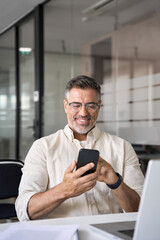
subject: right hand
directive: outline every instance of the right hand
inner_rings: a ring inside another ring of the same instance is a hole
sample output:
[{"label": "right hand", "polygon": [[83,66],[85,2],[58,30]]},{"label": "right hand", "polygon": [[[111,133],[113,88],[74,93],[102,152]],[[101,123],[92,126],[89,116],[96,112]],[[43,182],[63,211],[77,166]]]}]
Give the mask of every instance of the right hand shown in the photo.
[{"label": "right hand", "polygon": [[96,183],[98,176],[97,172],[92,173],[84,176],[80,176],[82,175],[87,171],[92,168],[93,168],[94,164],[95,163],[90,163],[78,169],[74,172],[72,171],[75,169],[76,165],[76,161],[73,161],[66,170],[64,176],[62,184],[63,184],[65,193],[67,198],[72,197],[78,196],[87,191],[93,188],[96,184]]}]

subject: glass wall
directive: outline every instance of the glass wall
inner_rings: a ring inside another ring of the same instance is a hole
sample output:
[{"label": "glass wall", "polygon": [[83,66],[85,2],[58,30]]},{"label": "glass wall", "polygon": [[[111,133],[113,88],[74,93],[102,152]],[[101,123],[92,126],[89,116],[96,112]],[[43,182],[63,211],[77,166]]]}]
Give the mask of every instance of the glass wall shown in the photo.
[{"label": "glass wall", "polygon": [[49,4],[45,5],[44,19],[45,25],[45,33],[44,37],[45,41],[45,67],[44,90],[44,134],[46,135],[56,131],[60,128],[63,128],[66,124],[66,118],[63,107],[64,90],[66,83],[70,80],[71,76],[76,75],[81,73],[81,56],[73,51],[73,31],[72,27],[73,19],[73,13],[72,4],[68,1],[56,0],[55,2],[51,1]]},{"label": "glass wall", "polygon": [[35,67],[34,44],[34,19],[32,18],[28,20],[22,24],[21,25],[19,29],[19,57],[20,85],[20,100],[21,104],[20,109],[20,144],[19,148],[20,154],[20,158],[24,160],[25,157],[34,140],[35,122],[35,106],[33,92],[34,94],[35,84]]},{"label": "glass wall", "polygon": [[157,13],[129,27],[128,26],[122,29],[118,32],[119,39],[118,44],[119,53],[118,76],[117,87],[119,90],[117,93],[118,110],[119,134],[133,143],[159,145],[160,141],[160,69],[160,48],[158,39],[160,36],[159,26],[160,22],[160,13]]},{"label": "glass wall", "polygon": [[15,40],[14,42],[15,37],[13,28],[0,37],[0,159],[9,158],[15,158],[15,128],[16,122],[15,118],[16,106],[16,102],[15,75],[15,46],[14,48]]},{"label": "glass wall", "polygon": [[[159,37],[160,33],[159,29],[160,21],[160,2],[156,0],[134,0],[130,1],[126,0],[101,1],[91,0],[56,0],[47,2],[44,6],[44,39],[45,47],[44,58],[45,62],[44,67],[45,71],[44,82],[44,135],[50,134],[65,126],[67,122],[67,120],[63,107],[64,91],[66,83],[73,77],[82,74],[94,77],[101,84],[102,90],[102,105],[97,123],[100,128],[110,133],[124,138],[135,145],[154,146],[155,153],[158,149],[160,140],[160,63],[159,59],[160,53]],[[0,37],[0,157],[15,157],[15,109],[16,105],[15,86],[15,66],[14,31],[10,30]],[[20,90],[20,127],[20,158],[24,158],[34,139],[35,121],[35,102],[33,95],[35,87],[34,36],[34,19],[28,19],[19,25],[19,39],[20,47],[28,47],[32,49],[29,54],[21,52],[19,56]]]},{"label": "glass wall", "polygon": [[[93,4],[93,0],[83,1],[70,1],[58,0],[56,1],[52,1],[45,5],[44,19],[45,25],[45,77],[44,82],[45,86],[44,91],[45,91],[44,98],[44,135],[49,134],[65,126],[67,122],[66,116],[64,112],[63,106],[64,92],[66,83],[73,77],[82,74],[92,76],[96,76],[97,81],[102,84],[103,79],[98,76],[99,72],[102,75],[99,70],[101,60],[101,56],[99,54],[103,56],[110,65],[111,42],[107,40],[99,44],[94,44],[95,39],[101,39],[106,33],[106,26],[104,23],[104,18],[97,20],[87,21],[85,20],[82,11],[91,4]],[[114,28],[115,22],[114,16],[109,22],[109,28]],[[95,22],[97,27],[95,29]],[[104,46],[105,50],[101,48]]]},{"label": "glass wall", "polygon": [[85,1],[75,0],[71,1],[67,0],[52,1],[45,5],[45,96],[44,101],[45,105],[44,128],[45,135],[54,132],[58,129],[64,127],[66,123],[66,117],[63,108],[63,94],[66,83],[74,76],[82,74],[95,77],[102,87],[102,101],[103,103],[98,120],[97,125],[110,133],[124,138],[133,144],[154,145],[159,145],[160,139],[160,84],[159,80],[160,72],[160,60],[159,62],[160,51],[159,38],[160,12],[154,10],[159,9],[160,3],[154,0],[138,1],[135,0],[131,1],[97,1],[89,0]]}]

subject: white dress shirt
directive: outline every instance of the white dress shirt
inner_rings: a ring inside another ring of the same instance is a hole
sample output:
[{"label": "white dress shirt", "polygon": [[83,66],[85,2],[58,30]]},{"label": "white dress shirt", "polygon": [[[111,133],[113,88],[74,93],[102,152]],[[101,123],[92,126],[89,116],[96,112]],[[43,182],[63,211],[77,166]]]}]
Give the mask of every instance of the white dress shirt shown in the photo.
[{"label": "white dress shirt", "polygon": [[[74,138],[72,130],[71,130],[68,125],[62,130],[60,130],[55,133],[37,140],[33,144],[28,153],[25,160],[25,165],[23,169],[23,173],[19,189],[19,195],[16,201],[16,209],[18,217],[20,221],[26,221],[30,219],[27,212],[27,206],[30,198],[36,193],[45,191],[57,185],[63,181],[64,173],[68,166],[75,160],[77,160],[79,150],[82,148],[80,141]],[[138,159],[130,143],[120,138],[101,131],[99,128],[96,127],[88,133],[85,148],[99,150],[101,157],[111,164],[115,171],[122,175],[123,181],[140,195],[141,195],[143,186],[144,178],[140,168]],[[112,192],[105,183],[97,181],[97,183],[95,187],[87,192],[76,197],[65,200],[62,204],[48,214],[45,218],[69,217],[74,216],[78,216],[102,214],[123,212],[119,204],[116,200]]]}]

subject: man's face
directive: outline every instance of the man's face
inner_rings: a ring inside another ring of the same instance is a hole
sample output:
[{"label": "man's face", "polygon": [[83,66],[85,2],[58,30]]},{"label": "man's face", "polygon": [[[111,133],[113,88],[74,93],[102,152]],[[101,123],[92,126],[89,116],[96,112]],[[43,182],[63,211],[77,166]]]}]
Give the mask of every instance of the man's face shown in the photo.
[{"label": "man's face", "polygon": [[[79,134],[85,135],[95,126],[96,120],[98,116],[99,111],[101,102],[98,98],[98,96],[95,90],[90,88],[85,89],[73,88],[72,88],[69,93],[68,100],[64,100],[64,106],[66,114],[67,114],[68,122],[69,127],[73,130],[74,133]],[[94,103],[88,106],[88,108],[85,106],[82,104],[87,104],[85,103]],[[78,108],[78,104],[76,105],[76,103],[81,103],[82,105],[82,106]],[[93,107],[95,102],[97,104],[96,108],[92,108],[93,104]],[[69,104],[71,103],[75,103],[75,104]]]}]

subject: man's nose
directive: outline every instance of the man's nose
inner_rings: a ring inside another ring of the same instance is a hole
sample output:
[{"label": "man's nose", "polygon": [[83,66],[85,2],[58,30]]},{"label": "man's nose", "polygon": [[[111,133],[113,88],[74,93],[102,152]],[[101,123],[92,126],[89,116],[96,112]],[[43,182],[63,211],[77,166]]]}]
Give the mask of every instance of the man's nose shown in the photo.
[{"label": "man's nose", "polygon": [[88,112],[85,105],[82,105],[81,109],[79,113],[81,116],[85,116],[88,115]]}]

